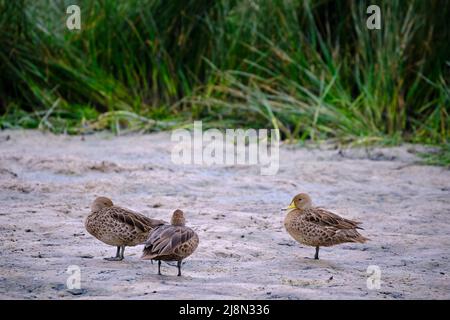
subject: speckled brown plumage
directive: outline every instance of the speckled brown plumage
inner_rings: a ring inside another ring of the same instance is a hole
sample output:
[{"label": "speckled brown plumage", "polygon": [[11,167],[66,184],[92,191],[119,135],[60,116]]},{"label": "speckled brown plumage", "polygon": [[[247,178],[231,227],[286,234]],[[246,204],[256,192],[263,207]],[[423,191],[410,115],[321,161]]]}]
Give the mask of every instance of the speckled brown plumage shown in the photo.
[{"label": "speckled brown plumage", "polygon": [[147,260],[158,260],[158,274],[161,274],[160,267],[162,261],[177,261],[178,272],[178,276],[181,276],[181,262],[195,251],[199,243],[199,236],[190,228],[185,226],[185,221],[183,213],[181,210],[176,210],[173,214],[171,221],[171,225],[163,225],[156,228],[150,235],[144,246],[142,259]]},{"label": "speckled brown plumage", "polygon": [[156,227],[164,224],[164,221],[151,219],[139,213],[134,212],[130,210],[115,206],[110,199],[103,197],[99,197],[94,202],[91,209],[91,214],[86,218],[85,223],[86,230],[97,239],[109,245],[118,246],[116,257],[112,258],[105,258],[108,260],[122,260],[125,246],[133,246],[144,243],[148,237],[150,232]]},{"label": "speckled brown plumage", "polygon": [[302,244],[316,247],[315,259],[318,259],[319,247],[326,246],[326,247],[348,242],[352,242],[363,243],[368,240],[359,233],[356,229],[362,229],[359,222],[343,218],[333,213],[321,208],[313,207],[310,197],[306,194],[300,194],[295,196],[290,205],[287,209],[290,210],[286,216],[284,221],[284,225],[288,233],[297,241]]}]

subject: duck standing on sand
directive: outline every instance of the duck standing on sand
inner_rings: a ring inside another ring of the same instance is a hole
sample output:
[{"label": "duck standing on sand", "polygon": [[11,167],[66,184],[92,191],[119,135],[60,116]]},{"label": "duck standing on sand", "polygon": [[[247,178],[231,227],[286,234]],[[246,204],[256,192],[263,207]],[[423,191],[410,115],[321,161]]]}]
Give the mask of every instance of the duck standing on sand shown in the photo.
[{"label": "duck standing on sand", "polygon": [[362,223],[343,218],[333,213],[317,207],[313,207],[311,199],[307,194],[302,193],[295,196],[289,206],[285,210],[289,210],[284,221],[284,225],[288,233],[297,241],[302,244],[310,246],[314,246],[316,250],[314,258],[319,260],[319,246],[326,246],[326,247],[348,242],[365,243],[368,239],[361,235],[356,229],[363,229],[358,226]]},{"label": "duck standing on sand", "polygon": [[135,246],[144,242],[148,237],[150,232],[155,228],[165,223],[161,220],[151,219],[141,214],[120,207],[114,206],[112,201],[109,198],[103,197],[96,198],[91,207],[91,214],[85,219],[85,228],[89,233],[99,240],[109,245],[117,246],[117,252],[115,257],[105,258],[105,260],[112,261],[118,261],[123,260],[124,254],[125,246]]},{"label": "duck standing on sand", "polygon": [[197,249],[199,242],[199,236],[190,228],[185,226],[185,220],[183,212],[180,210],[175,210],[171,219],[171,225],[162,225],[157,227],[150,235],[145,244],[142,257],[143,260],[158,260],[158,274],[161,275],[161,261],[177,261],[178,272],[178,276],[181,276],[181,261],[191,255]]}]

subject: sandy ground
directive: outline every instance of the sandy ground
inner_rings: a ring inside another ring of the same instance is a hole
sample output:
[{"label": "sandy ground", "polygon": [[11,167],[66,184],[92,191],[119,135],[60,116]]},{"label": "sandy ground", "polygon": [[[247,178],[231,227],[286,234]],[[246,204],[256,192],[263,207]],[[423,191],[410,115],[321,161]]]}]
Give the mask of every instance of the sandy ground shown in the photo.
[{"label": "sandy ground", "polygon": [[[106,133],[89,136],[56,136],[33,131],[2,131],[0,135],[0,298],[49,299],[168,299],[377,299],[450,298],[450,171],[444,168],[418,165],[416,157],[407,150],[412,146],[372,150],[369,155],[363,150],[347,150],[343,154],[329,148],[282,147],[280,171],[274,176],[260,176],[258,167],[240,166],[179,166],[171,162],[170,154],[172,146],[169,133],[115,137]],[[86,232],[83,223],[93,199],[99,195],[109,196],[119,205],[139,211],[151,217],[168,220],[174,208],[183,208],[190,226],[200,235],[200,247],[184,264],[182,277],[176,277],[176,268],[163,264],[163,275],[158,277],[156,264],[140,260],[142,246],[125,249],[125,261],[109,262],[102,259],[115,254],[115,249],[100,242]],[[280,211],[297,192],[308,192],[316,204],[334,211],[346,217],[363,221],[365,229],[361,232],[373,240],[365,244],[346,244],[321,250],[321,261],[312,260],[314,249],[297,244],[284,230],[282,223],[285,213]],[[80,266],[82,291],[66,289],[67,269],[71,265]],[[381,288],[369,290],[367,286],[367,267],[377,265],[381,271]]]}]

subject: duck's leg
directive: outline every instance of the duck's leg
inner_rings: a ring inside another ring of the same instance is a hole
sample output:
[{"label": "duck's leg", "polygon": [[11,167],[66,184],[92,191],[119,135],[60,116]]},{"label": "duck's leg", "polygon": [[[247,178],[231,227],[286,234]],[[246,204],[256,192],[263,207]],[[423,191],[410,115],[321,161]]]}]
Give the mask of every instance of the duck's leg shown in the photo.
[{"label": "duck's leg", "polygon": [[178,276],[181,276],[181,267],[182,261],[181,260],[177,262],[178,274]]},{"label": "duck's leg", "polygon": [[314,259],[318,260],[319,258],[319,246],[316,246],[316,249]]},{"label": "duck's leg", "polygon": [[124,259],[124,255],[125,245],[124,245],[122,246],[121,247],[120,260],[123,260]]},{"label": "duck's leg", "polygon": [[161,275],[161,270],[160,272],[161,264],[161,260],[158,260],[158,275]]},{"label": "duck's leg", "polygon": [[[116,255],[115,257],[104,258],[104,260],[111,261],[121,261],[123,258],[123,252],[122,250],[122,255],[121,257],[120,250],[121,252],[121,247],[119,246],[117,246],[117,250]],[[124,249],[124,246],[123,247]]]}]

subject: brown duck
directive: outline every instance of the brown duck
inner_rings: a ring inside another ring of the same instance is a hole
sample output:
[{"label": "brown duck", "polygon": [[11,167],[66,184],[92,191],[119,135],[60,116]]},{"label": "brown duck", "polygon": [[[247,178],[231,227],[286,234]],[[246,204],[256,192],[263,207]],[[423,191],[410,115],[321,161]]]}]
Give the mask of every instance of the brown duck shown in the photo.
[{"label": "brown duck", "polygon": [[109,245],[117,246],[116,256],[104,260],[113,261],[118,261],[123,260],[124,254],[125,246],[135,246],[144,242],[148,237],[150,232],[156,227],[164,224],[164,221],[160,220],[151,219],[143,215],[114,205],[110,199],[105,197],[98,197],[93,203],[91,207],[91,214],[85,219],[85,228],[89,233],[99,240]]},{"label": "brown duck", "polygon": [[161,275],[161,261],[177,261],[178,276],[181,276],[181,268],[182,260],[191,255],[196,249],[199,243],[199,236],[190,228],[185,226],[185,220],[183,212],[180,210],[175,210],[171,219],[171,225],[162,225],[157,227],[150,235],[145,244],[143,252],[142,259],[147,260],[158,260],[158,274]]},{"label": "brown duck", "polygon": [[302,244],[315,247],[316,250],[314,258],[319,260],[319,246],[326,246],[326,247],[348,242],[352,242],[363,243],[369,240],[360,234],[356,229],[362,229],[359,222],[343,218],[333,213],[317,207],[313,207],[311,199],[307,194],[302,193],[295,196],[289,206],[285,210],[289,210],[284,221],[284,225],[288,233],[297,241]]}]

